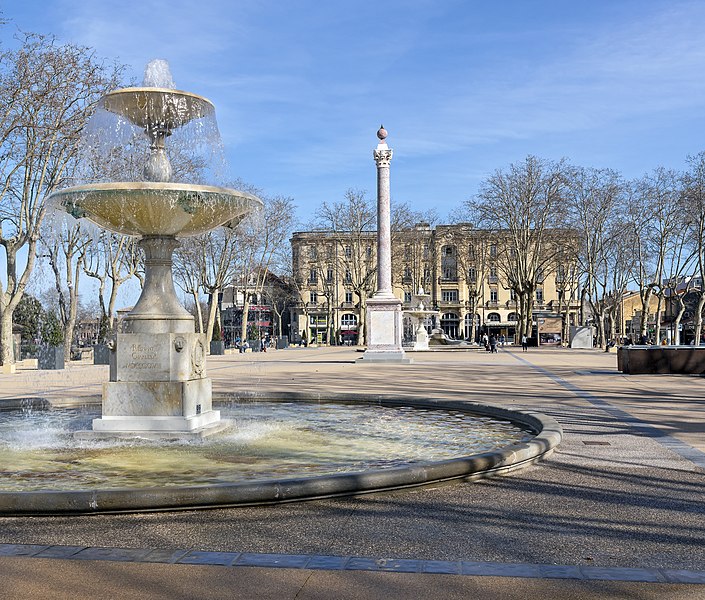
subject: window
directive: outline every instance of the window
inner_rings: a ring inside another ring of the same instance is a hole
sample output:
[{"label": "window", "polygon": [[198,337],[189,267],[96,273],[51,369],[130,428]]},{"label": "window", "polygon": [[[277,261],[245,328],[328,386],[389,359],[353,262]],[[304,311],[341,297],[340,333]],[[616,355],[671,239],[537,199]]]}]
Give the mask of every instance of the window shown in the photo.
[{"label": "window", "polygon": [[309,282],[312,283],[317,283],[317,271],[314,267],[310,269],[309,278]]},{"label": "window", "polygon": [[487,321],[496,323],[501,321],[501,317],[500,317],[499,313],[492,312],[487,315]]},{"label": "window", "polygon": [[313,291],[311,291],[309,295],[309,300],[311,304],[316,304],[317,302],[317,292]]},{"label": "window", "polygon": [[423,247],[423,259],[428,259],[429,257],[429,246],[428,244],[424,244]]},{"label": "window", "polygon": [[517,297],[516,292],[513,288],[511,289],[510,290],[510,300],[512,301],[516,301]]},{"label": "window", "polygon": [[350,259],[352,258],[352,250],[351,246],[345,246],[344,248],[344,252],[345,258]]},{"label": "window", "polygon": [[491,290],[490,291],[490,302],[495,303],[499,302],[498,301],[498,291],[497,289],[493,289]]},{"label": "window", "polygon": [[441,327],[448,337],[453,338],[458,338],[458,333],[460,321],[459,316],[455,313],[444,313],[441,318]]},{"label": "window", "polygon": [[468,247],[468,258],[474,260],[475,258],[475,246],[472,244],[471,243]]},{"label": "window", "polygon": [[410,244],[406,244],[404,254],[405,260],[411,260],[411,246]]},{"label": "window", "polygon": [[458,302],[458,290],[442,290],[442,301],[444,302],[451,303]]},{"label": "window", "polygon": [[543,270],[542,268],[538,268],[536,274],[536,281],[540,283],[544,281],[544,275]]},{"label": "window", "polygon": [[310,246],[309,249],[309,257],[312,261],[317,259],[317,247],[315,246]]},{"label": "window", "polygon": [[346,269],[344,282],[347,283],[352,283],[352,275],[350,270],[348,269]]},{"label": "window", "polygon": [[350,313],[346,313],[341,316],[341,326],[344,328],[349,328],[357,326],[357,315]]},{"label": "window", "polygon": [[332,259],[333,257],[333,246],[329,244],[329,245],[326,246],[326,256],[328,259]]},{"label": "window", "polygon": [[515,322],[519,319],[517,319],[517,314],[513,312],[512,312],[508,314],[507,319],[510,322]]},{"label": "window", "polygon": [[404,276],[403,274],[404,279],[411,279],[412,277],[412,270],[410,266],[406,266],[404,269]]},{"label": "window", "polygon": [[491,244],[490,247],[490,257],[495,258],[496,258],[497,254],[497,245],[495,244]]},{"label": "window", "polygon": [[367,258],[370,259],[372,258],[372,248],[371,246],[367,246],[366,251]]},{"label": "window", "polygon": [[345,302],[348,303],[352,303],[353,301],[353,292],[351,291],[345,291]]},{"label": "window", "polygon": [[[464,322],[465,338],[469,340],[472,336],[473,330],[473,315],[469,313],[465,314]],[[476,327],[480,324],[480,317],[476,314],[474,319],[474,323]]]},{"label": "window", "polygon": [[327,271],[327,275],[326,279],[328,283],[332,283],[333,281],[334,273],[333,269],[329,268]]},{"label": "window", "polygon": [[424,273],[423,277],[424,281],[425,284],[429,284],[431,279],[430,269],[427,267],[424,268]]},{"label": "window", "polygon": [[497,283],[498,279],[497,271],[497,267],[495,266],[490,266],[489,271],[489,282],[492,283]]},{"label": "window", "polygon": [[405,291],[404,294],[404,303],[410,303],[412,300],[412,293],[408,291]]},{"label": "window", "polygon": [[468,280],[471,282],[476,282],[477,278],[477,274],[476,269],[475,267],[470,267],[468,270]]},{"label": "window", "polygon": [[536,301],[541,303],[542,302],[544,301],[544,296],[543,289],[541,288],[537,288],[536,293]]},{"label": "window", "polygon": [[453,254],[453,247],[451,246],[445,246],[443,252],[444,255],[447,256],[452,256]]}]

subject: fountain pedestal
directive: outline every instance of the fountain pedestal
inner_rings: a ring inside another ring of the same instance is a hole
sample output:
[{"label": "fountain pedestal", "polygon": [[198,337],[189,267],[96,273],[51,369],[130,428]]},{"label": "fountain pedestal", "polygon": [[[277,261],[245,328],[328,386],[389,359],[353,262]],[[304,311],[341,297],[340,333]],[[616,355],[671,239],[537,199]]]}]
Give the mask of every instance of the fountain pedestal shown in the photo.
[{"label": "fountain pedestal", "polygon": [[194,333],[194,319],[180,304],[175,293],[172,274],[172,253],[179,243],[173,236],[146,236],[138,242],[145,253],[145,284],[139,301],[125,320],[123,333],[117,334],[110,360],[110,381],[103,385],[102,417],[93,420],[93,431],[79,432],[78,437],[85,438],[108,437],[140,437],[163,438],[203,437],[220,431],[229,425],[220,419],[220,412],[212,410],[212,386],[210,378],[206,377],[206,335]]}]

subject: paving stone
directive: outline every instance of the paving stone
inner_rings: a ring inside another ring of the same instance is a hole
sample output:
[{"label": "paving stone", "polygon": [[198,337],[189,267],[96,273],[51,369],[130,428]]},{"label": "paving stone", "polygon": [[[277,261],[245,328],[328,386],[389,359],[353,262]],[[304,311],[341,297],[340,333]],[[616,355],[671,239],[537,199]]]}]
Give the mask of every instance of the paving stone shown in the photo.
[{"label": "paving stone", "polygon": [[668,582],[690,584],[705,584],[705,572],[679,569],[660,569]]},{"label": "paving stone", "polygon": [[96,547],[88,547],[71,556],[72,559],[97,560],[123,561],[134,562],[141,562],[152,551],[149,549]]},{"label": "paving stone", "polygon": [[353,557],[348,560],[345,566],[345,570],[370,570],[375,571],[379,570],[379,565],[375,559],[367,558]]},{"label": "paving stone", "polygon": [[583,579],[583,576],[578,566],[564,565],[538,565],[538,569],[542,577],[560,579]]},{"label": "paving stone", "polygon": [[506,577],[514,577],[537,578],[541,577],[539,570],[537,565],[528,564],[498,563],[487,562],[487,563],[463,561],[461,565],[462,574],[467,575],[495,576]]},{"label": "paving stone", "polygon": [[617,567],[607,568],[588,566],[581,566],[580,569],[586,579],[590,579],[614,581],[628,581],[651,582],[664,582],[665,578],[658,570],[652,569],[620,568]]},{"label": "paving stone", "polygon": [[249,566],[272,567],[303,568],[310,560],[310,556],[300,555],[292,555],[265,553],[261,554],[249,553],[241,553],[232,566]]},{"label": "paving stone", "polygon": [[0,556],[31,556],[36,554],[49,547],[46,545],[24,544],[0,544]]},{"label": "paving stone", "polygon": [[231,565],[240,555],[240,553],[234,552],[220,552],[198,551],[191,551],[177,561],[180,564],[222,565]]},{"label": "paving stone", "polygon": [[306,569],[336,570],[343,570],[348,557],[336,556],[312,556],[306,565]]},{"label": "paving stone", "polygon": [[461,570],[461,563],[457,561],[426,560],[422,562],[421,570],[425,573],[452,574],[460,574]]},{"label": "paving stone", "polygon": [[44,550],[32,556],[40,558],[68,558],[73,556],[87,547],[83,546],[60,546],[56,545],[54,546],[50,546]]},{"label": "paving stone", "polygon": [[178,550],[162,549],[153,549],[147,556],[143,558],[143,562],[164,563],[175,563],[191,551],[182,549]]}]

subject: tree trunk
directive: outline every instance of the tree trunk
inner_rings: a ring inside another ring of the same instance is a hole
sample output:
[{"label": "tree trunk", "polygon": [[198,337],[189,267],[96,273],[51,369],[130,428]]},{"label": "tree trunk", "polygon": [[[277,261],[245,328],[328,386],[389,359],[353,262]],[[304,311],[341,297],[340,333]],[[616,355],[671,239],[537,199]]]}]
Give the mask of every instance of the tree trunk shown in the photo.
[{"label": "tree trunk", "polygon": [[242,319],[241,332],[241,341],[244,343],[247,339],[247,331],[249,316],[249,308],[250,304],[247,298],[247,293],[245,293],[245,297],[243,303]]},{"label": "tree trunk", "polygon": [[11,365],[15,363],[12,332],[12,311],[5,309],[0,316],[0,355],[3,365]]},{"label": "tree trunk", "polygon": [[658,300],[656,313],[655,318],[655,343],[660,343],[661,339],[661,317],[663,305],[663,295],[658,293]]},{"label": "tree trunk", "polygon": [[701,342],[703,319],[703,309],[705,306],[705,290],[702,290],[699,299],[696,310],[696,321],[695,334],[694,345],[699,346]]},{"label": "tree trunk", "polygon": [[202,310],[198,294],[198,290],[192,290],[192,294],[194,301],[197,318],[196,323],[198,328],[197,333],[204,333],[203,321],[203,317]]},{"label": "tree trunk", "polygon": [[651,296],[653,292],[652,288],[648,288],[646,292],[642,297],[642,316],[640,326],[640,337],[646,336],[647,332],[648,323],[649,307]]},{"label": "tree trunk", "polygon": [[209,309],[206,330],[206,335],[207,347],[212,339],[215,320],[217,310],[218,296],[219,288],[214,288],[210,293]]},{"label": "tree trunk", "polygon": [[360,313],[358,323],[359,321],[358,332],[358,345],[366,345],[366,300],[361,293],[360,296],[360,307],[359,309]]},{"label": "tree trunk", "polygon": [[676,345],[680,345],[681,342],[680,337],[680,326],[683,315],[685,312],[685,305],[682,299],[679,296],[679,309],[674,321],[674,338],[673,343]]}]

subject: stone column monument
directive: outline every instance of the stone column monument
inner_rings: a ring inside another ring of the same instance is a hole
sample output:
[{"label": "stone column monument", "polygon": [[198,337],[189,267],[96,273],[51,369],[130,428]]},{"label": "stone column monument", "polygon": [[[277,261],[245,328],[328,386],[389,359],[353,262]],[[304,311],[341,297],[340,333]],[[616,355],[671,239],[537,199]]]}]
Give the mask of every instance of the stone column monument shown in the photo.
[{"label": "stone column monument", "polygon": [[379,142],[373,154],[377,169],[377,289],[372,298],[367,300],[367,349],[362,357],[364,361],[377,362],[411,362],[405,355],[402,345],[402,303],[392,292],[391,263],[390,183],[389,172],[393,152],[386,144],[387,131],[381,126],[377,133]]}]

